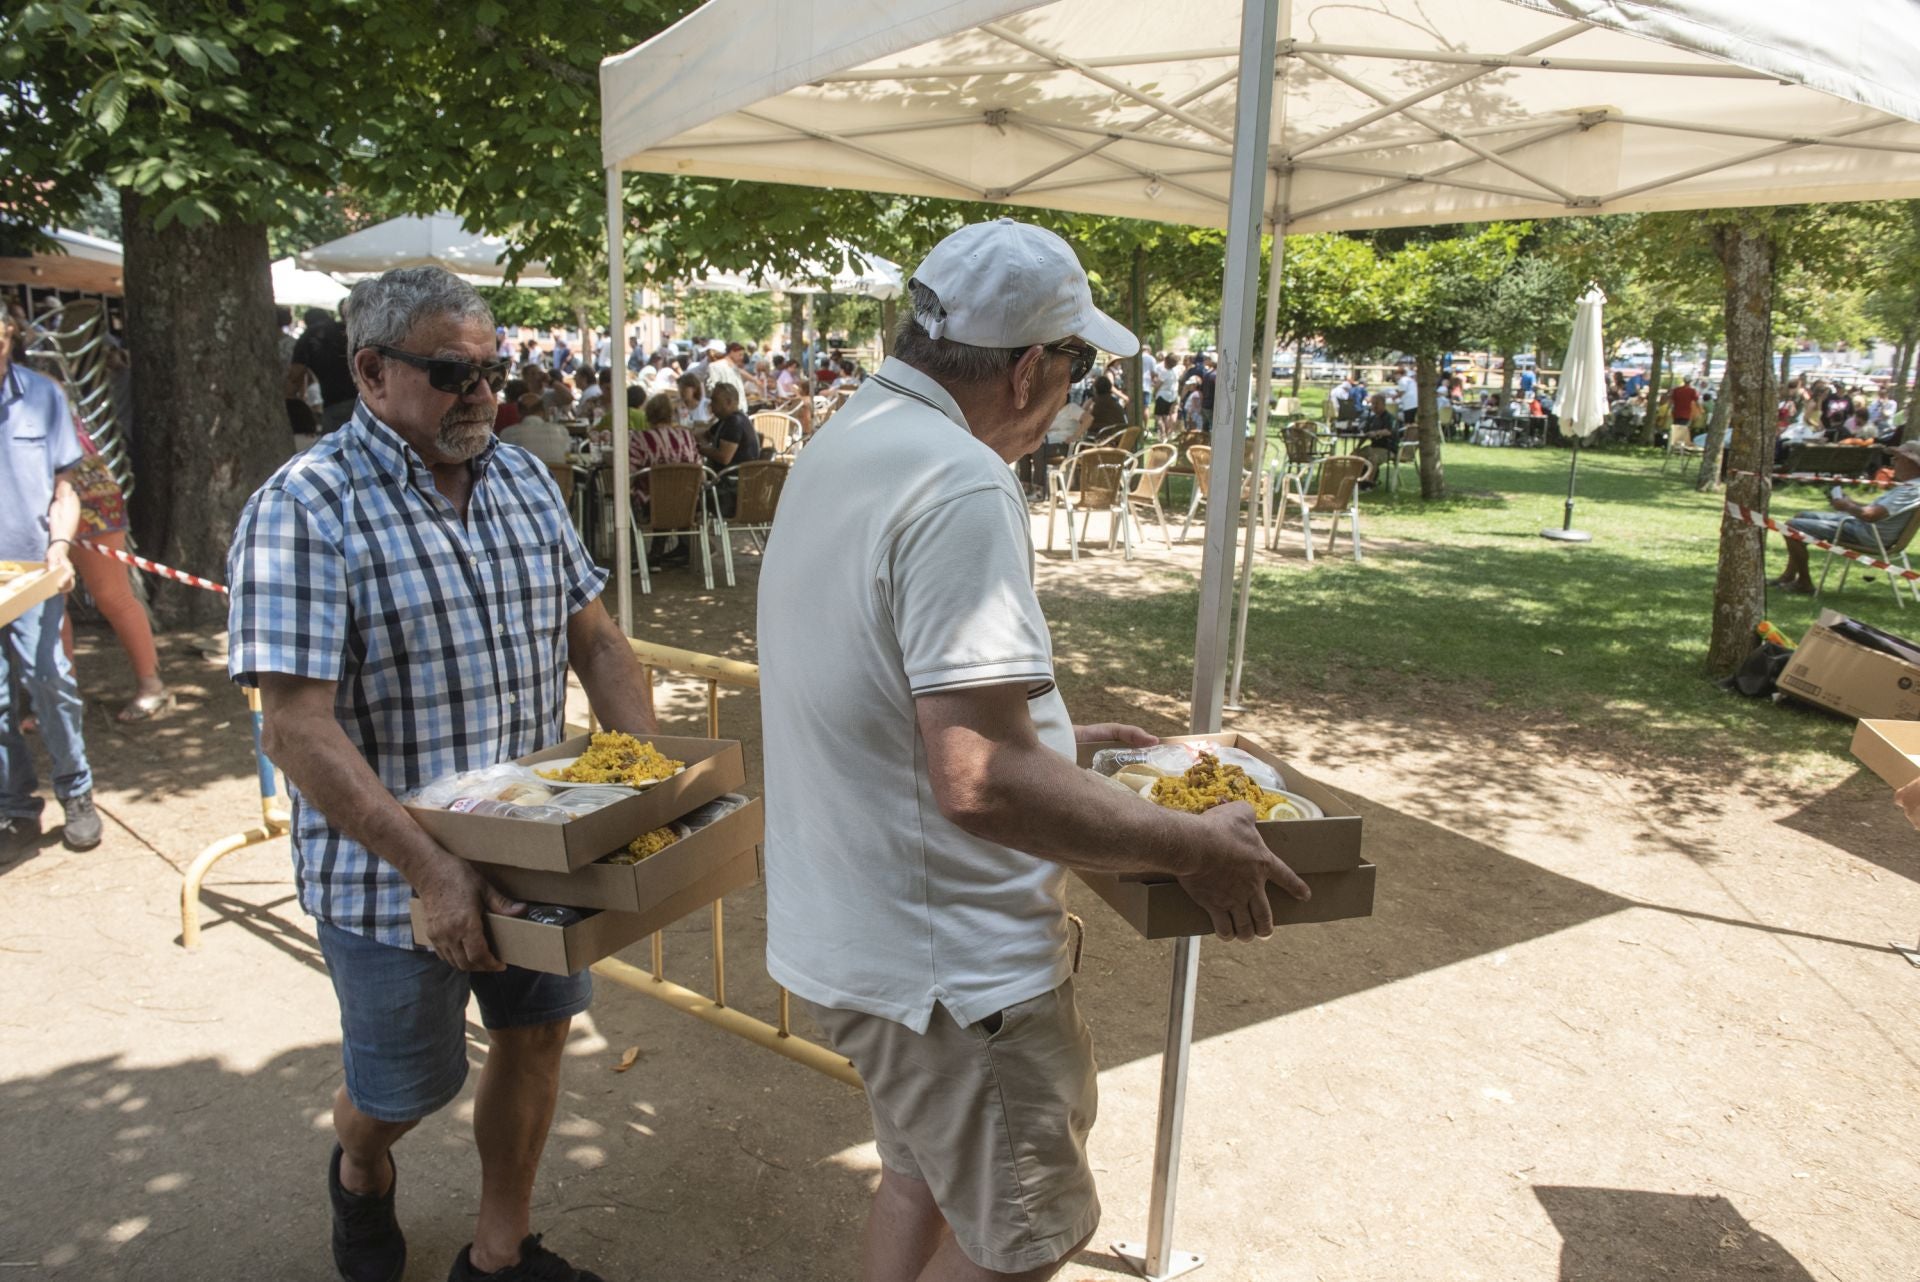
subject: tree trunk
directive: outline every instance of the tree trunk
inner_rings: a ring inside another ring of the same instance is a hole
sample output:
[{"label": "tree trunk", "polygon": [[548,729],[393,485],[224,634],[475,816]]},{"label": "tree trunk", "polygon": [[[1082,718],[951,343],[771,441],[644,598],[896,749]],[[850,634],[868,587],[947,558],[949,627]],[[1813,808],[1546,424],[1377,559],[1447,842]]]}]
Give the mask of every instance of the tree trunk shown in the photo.
[{"label": "tree trunk", "polygon": [[[1702,492],[1717,491],[1723,480],[1721,469],[1722,456],[1726,441],[1729,402],[1727,379],[1723,379],[1714,403],[1707,429],[1707,439],[1697,476],[1696,489]],[[1728,378],[1733,373],[1730,361],[1727,366]]]},{"label": "tree trunk", "polygon": [[1502,378],[1498,410],[1498,414],[1505,414],[1513,393],[1515,352],[1509,348],[1502,351]]},{"label": "tree trunk", "polygon": [[1778,384],[1783,390],[1791,380],[1791,365],[1792,347],[1788,346],[1781,351],[1778,369]]},{"label": "tree trunk", "polygon": [[897,300],[893,299],[881,300],[881,352],[883,357],[890,356],[898,324]]},{"label": "tree trunk", "polygon": [[[1920,327],[1916,327],[1915,339],[1909,344],[1914,350],[1909,354],[1915,359],[1911,381],[1905,381],[1904,374],[1901,382],[1896,384],[1896,398],[1902,408],[1896,413],[1904,413],[1898,438],[1903,442],[1911,435],[1916,424],[1915,412],[1920,406],[1916,406],[1915,398],[1920,396]],[[1920,322],[1920,317],[1916,317],[1916,322]]]},{"label": "tree trunk", "polygon": [[1304,339],[1296,340],[1294,369],[1292,381],[1291,395],[1297,404],[1301,395],[1304,370]]},{"label": "tree trunk", "polygon": [[1418,387],[1417,421],[1420,434],[1418,451],[1422,500],[1440,499],[1446,494],[1435,390],[1439,366],[1437,354],[1417,356],[1415,375]]},{"label": "tree trunk", "polygon": [[[806,342],[805,329],[807,295],[797,292],[789,293],[788,352],[789,360],[799,360]],[[803,369],[802,373],[811,373]]]},{"label": "tree trunk", "polygon": [[1665,354],[1663,339],[1652,339],[1650,367],[1648,378],[1646,414],[1636,439],[1638,444],[1651,445],[1655,443],[1654,438],[1659,416],[1659,405],[1662,365]]},{"label": "tree trunk", "polygon": [[[1776,246],[1769,224],[1744,218],[1717,226],[1712,235],[1725,280],[1728,377],[1723,387],[1733,428],[1730,460],[1733,471],[1747,473],[1730,477],[1727,489],[1728,500],[1757,511],[1765,509],[1766,477],[1771,470],[1774,418],[1769,356]],[[1764,615],[1765,530],[1723,514],[1707,668],[1716,678],[1733,674],[1756,645],[1755,628]]]},{"label": "tree trunk", "polygon": [[[133,459],[138,480],[131,506],[132,531],[145,554],[160,562],[221,582],[226,578],[226,558],[237,517],[251,494],[290,455],[292,443],[283,400],[284,373],[274,323],[266,227],[228,223],[155,230],[142,198],[122,192],[128,350],[140,430],[134,439]],[[205,624],[226,617],[226,599],[209,591],[159,581],[152,596],[156,611],[167,624]]]}]

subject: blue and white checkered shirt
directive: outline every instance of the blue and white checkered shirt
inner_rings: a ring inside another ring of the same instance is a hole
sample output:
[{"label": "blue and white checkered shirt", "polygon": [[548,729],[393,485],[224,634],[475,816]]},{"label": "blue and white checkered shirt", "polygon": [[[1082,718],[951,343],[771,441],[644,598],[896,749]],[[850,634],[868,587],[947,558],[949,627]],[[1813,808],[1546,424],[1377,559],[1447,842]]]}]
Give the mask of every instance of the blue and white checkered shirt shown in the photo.
[{"label": "blue and white checkered shirt", "polygon": [[[230,673],[243,686],[270,672],[336,682],[335,718],[385,786],[397,794],[447,774],[496,763],[552,745],[563,737],[567,619],[600,595],[608,574],[594,564],[568,521],[558,490],[545,465],[525,450],[495,441],[473,461],[474,483],[464,524],[418,454],[362,404],[351,421],[287,463],[252,497],[241,516],[229,555]],[[397,870],[336,828],[294,788],[291,839],[300,904],[316,918],[389,945],[412,948],[408,884]]]}]

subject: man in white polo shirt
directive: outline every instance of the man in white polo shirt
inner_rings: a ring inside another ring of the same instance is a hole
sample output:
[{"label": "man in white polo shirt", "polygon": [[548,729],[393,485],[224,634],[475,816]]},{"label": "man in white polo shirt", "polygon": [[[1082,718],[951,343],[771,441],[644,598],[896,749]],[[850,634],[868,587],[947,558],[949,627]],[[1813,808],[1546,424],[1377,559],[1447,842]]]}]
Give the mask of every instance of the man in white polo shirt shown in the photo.
[{"label": "man in white polo shirt", "polygon": [[1100,1214],[1084,1143],[1096,1110],[1092,1039],[1074,1004],[1064,887],[1069,867],[1176,875],[1229,939],[1270,934],[1269,880],[1304,899],[1307,888],[1260,841],[1250,808],[1236,803],[1197,817],[1164,810],[1114,788],[1074,765],[1075,737],[1153,741],[1132,726],[1073,726],[1054,683],[1050,636],[1035,594],[1027,508],[1008,464],[1033,450],[1101,349],[1130,356],[1136,338],[1093,306],[1086,277],[1068,244],[1048,231],[1005,219],[961,229],[934,249],[908,284],[912,304],[891,356],[808,444],[787,481],[761,576],[759,623],[767,802],[768,965],[865,1078],[883,1170],[865,1237],[867,1282],[1047,1279],[1091,1237]]}]

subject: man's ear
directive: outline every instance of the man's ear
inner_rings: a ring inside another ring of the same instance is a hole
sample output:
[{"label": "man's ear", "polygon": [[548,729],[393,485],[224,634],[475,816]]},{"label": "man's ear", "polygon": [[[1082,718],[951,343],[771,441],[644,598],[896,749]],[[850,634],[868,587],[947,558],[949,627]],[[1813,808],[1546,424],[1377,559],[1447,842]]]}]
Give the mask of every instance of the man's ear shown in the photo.
[{"label": "man's ear", "polygon": [[1033,382],[1037,378],[1039,364],[1044,358],[1044,348],[1036,345],[1028,348],[1012,368],[1011,375],[1015,410],[1023,410],[1033,398]]},{"label": "man's ear", "polygon": [[383,386],[384,363],[379,354],[368,348],[362,348],[353,354],[353,370],[361,386],[370,390],[381,390]]}]

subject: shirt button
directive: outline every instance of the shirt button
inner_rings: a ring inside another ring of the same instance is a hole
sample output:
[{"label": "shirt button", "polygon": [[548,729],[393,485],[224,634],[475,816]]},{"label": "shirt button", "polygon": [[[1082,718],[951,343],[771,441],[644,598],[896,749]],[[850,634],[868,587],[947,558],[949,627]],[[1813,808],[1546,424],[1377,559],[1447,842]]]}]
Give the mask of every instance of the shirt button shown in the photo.
[{"label": "shirt button", "polygon": [[477,567],[479,564],[479,559],[475,556],[470,556],[469,559],[470,566]]},{"label": "shirt button", "polygon": [[506,695],[506,702],[510,705],[517,703],[517,696],[511,694]]}]

